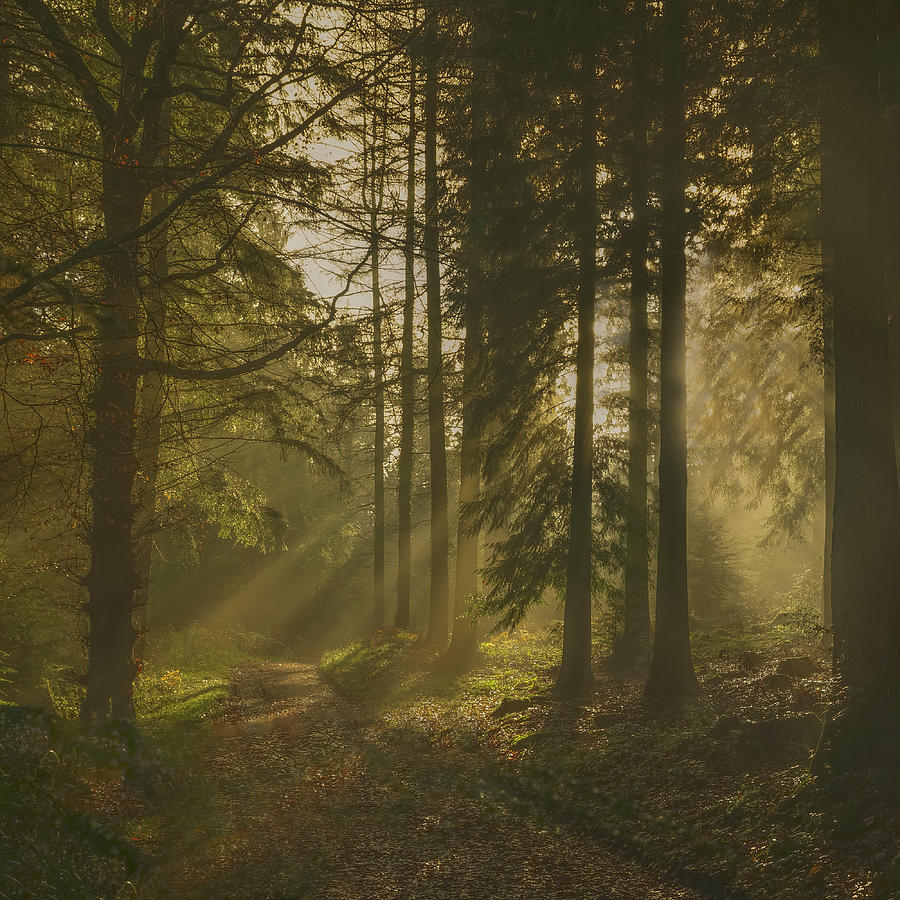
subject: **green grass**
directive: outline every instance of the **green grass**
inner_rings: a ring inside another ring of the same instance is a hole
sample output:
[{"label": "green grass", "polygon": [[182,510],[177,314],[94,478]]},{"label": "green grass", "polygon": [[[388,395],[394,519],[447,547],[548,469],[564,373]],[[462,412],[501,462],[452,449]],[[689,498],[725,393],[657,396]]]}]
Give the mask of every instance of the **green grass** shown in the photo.
[{"label": "green grass", "polygon": [[135,683],[134,697],[137,720],[156,733],[203,721],[216,713],[227,697],[230,670],[237,665],[282,660],[290,657],[288,648],[276,641],[259,634],[234,627],[212,627],[193,625],[183,630],[161,629],[152,633],[147,649],[147,661]]},{"label": "green grass", "polygon": [[249,662],[279,661],[290,657],[290,648],[273,638],[232,625],[209,626],[194,624],[184,629],[162,628],[150,631],[146,655],[154,670],[176,671],[199,673],[211,677],[227,677],[232,667]]},{"label": "green grass", "polygon": [[191,723],[199,722],[215,713],[226,699],[228,692],[228,677],[223,675],[171,670],[157,674],[152,671],[142,673],[137,679],[134,692],[136,713],[140,722],[154,729],[175,727]]},{"label": "green grass", "polygon": [[359,703],[385,695],[414,669],[410,662],[410,654],[418,650],[421,657],[418,636],[404,631],[381,632],[370,640],[357,642],[324,655],[320,664],[320,672],[343,693]]}]

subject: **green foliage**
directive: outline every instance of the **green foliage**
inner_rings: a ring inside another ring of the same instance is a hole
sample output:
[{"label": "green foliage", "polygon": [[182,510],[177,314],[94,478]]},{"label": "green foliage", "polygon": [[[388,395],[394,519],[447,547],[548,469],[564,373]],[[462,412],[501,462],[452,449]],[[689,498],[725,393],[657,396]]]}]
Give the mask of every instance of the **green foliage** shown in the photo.
[{"label": "green foliage", "polygon": [[689,514],[688,527],[688,590],[692,613],[698,620],[708,623],[739,624],[745,615],[744,608],[747,591],[747,579],[741,567],[738,551],[723,519],[704,508],[692,507]]},{"label": "green foliage", "polygon": [[143,672],[137,677],[134,686],[134,698],[136,714],[141,722],[165,729],[181,724],[197,722],[207,717],[220,708],[227,695],[227,678],[189,672],[171,670],[156,672],[151,670]]},{"label": "green foliage", "polygon": [[178,725],[198,722],[212,715],[220,708],[227,695],[229,676],[232,668],[241,664],[286,659],[289,655],[289,649],[273,639],[232,625],[216,627],[195,624],[183,629],[166,628],[155,630],[148,644],[145,664],[134,685],[135,710],[139,720],[158,732],[165,732]]},{"label": "green foliage", "polygon": [[46,670],[45,683],[52,713],[60,719],[72,721],[78,719],[84,694],[84,688],[74,676],[73,670],[62,667],[49,665]]},{"label": "green foliage", "polygon": [[158,672],[175,671],[226,678],[231,667],[247,661],[272,661],[289,657],[289,649],[283,644],[271,637],[245,629],[235,624],[202,625],[196,623],[182,629],[167,627],[152,630],[148,640],[147,657]]},{"label": "green foliage", "polygon": [[10,676],[15,674],[15,670],[7,664],[9,656],[5,651],[0,650],[0,702],[6,699],[4,685],[10,684]]},{"label": "green foliage", "polygon": [[779,610],[775,618],[778,625],[810,639],[822,632],[822,574],[808,566],[797,571],[790,589],[776,596],[775,606]]},{"label": "green foliage", "polygon": [[9,553],[15,547],[7,545],[6,552],[0,551],[0,617],[5,626],[0,631],[0,680],[0,695],[16,702],[51,709],[55,704],[52,694],[60,681],[74,681],[74,675],[81,667],[83,650],[79,640],[83,626],[71,596],[71,584],[50,567],[10,558]]},{"label": "green foliage", "polygon": [[820,367],[813,348],[818,338],[821,298],[811,305],[802,290],[807,271],[792,257],[761,272],[756,268],[735,272],[722,267],[701,269],[691,311],[691,326],[696,349],[689,360],[693,373],[688,415],[694,478],[703,490],[732,502],[766,510],[762,540],[769,548],[782,543],[800,543],[819,514],[824,488],[824,390]]},{"label": "green foliage", "polygon": [[382,692],[405,664],[408,653],[417,647],[419,636],[403,631],[378,632],[371,638],[325,654],[320,665],[322,673],[342,691],[358,699]]}]

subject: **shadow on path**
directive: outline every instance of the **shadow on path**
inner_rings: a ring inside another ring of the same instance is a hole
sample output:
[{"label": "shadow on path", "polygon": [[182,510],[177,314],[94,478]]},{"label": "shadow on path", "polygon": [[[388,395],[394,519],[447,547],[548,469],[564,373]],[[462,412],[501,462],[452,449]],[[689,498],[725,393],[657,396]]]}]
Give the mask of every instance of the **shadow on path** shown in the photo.
[{"label": "shadow on path", "polygon": [[315,666],[300,663],[241,667],[233,673],[232,694],[223,712],[190,750],[197,777],[161,827],[150,872],[141,886],[140,896],[151,898],[347,898],[451,898],[455,900],[585,898],[616,900],[672,900],[699,896],[639,863],[581,835],[520,818],[483,788],[476,767],[434,752],[424,734],[387,728],[338,696],[318,678]]}]

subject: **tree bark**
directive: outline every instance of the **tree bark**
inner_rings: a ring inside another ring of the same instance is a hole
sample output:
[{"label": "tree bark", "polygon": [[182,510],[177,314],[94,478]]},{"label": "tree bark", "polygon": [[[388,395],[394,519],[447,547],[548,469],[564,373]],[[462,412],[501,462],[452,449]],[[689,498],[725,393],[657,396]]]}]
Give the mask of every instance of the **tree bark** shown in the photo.
[{"label": "tree bark", "polygon": [[473,524],[468,513],[469,505],[477,501],[480,495],[480,459],[481,429],[474,408],[480,380],[483,333],[483,314],[479,295],[476,291],[467,298],[465,323],[466,331],[463,368],[463,398],[459,501],[455,590],[454,621],[450,653],[462,659],[474,650],[477,642],[477,627],[472,615],[472,599],[479,589],[479,531]]},{"label": "tree bark", "polygon": [[826,628],[830,628],[832,624],[832,559],[835,491],[835,392],[833,326],[833,307],[830,288],[826,288],[823,330],[824,376],[824,424],[825,504],[825,542],[823,558],[823,623]]},{"label": "tree bark", "polygon": [[881,94],[881,111],[883,126],[884,192],[885,228],[884,237],[884,256],[886,269],[887,309],[890,329],[893,415],[896,461],[900,480],[900,250],[900,144],[900,6],[895,2],[882,1],[878,8],[879,26]]},{"label": "tree bark", "polygon": [[687,580],[687,565],[686,312],[686,261],[685,172],[686,124],[684,34],[686,24],[683,0],[665,0],[663,14],[663,111],[661,213],[661,287],[659,533],[655,636],[647,690],[648,698],[666,706],[698,688],[691,658]]},{"label": "tree bark", "polygon": [[648,26],[645,0],[635,0],[635,41],[632,59],[633,136],[629,172],[632,213],[629,256],[630,274],[629,395],[628,490],[628,515],[626,523],[626,546],[624,627],[623,646],[627,652],[633,652],[649,640],[650,628],[649,599],[648,471],[649,427],[648,394],[648,359],[649,333],[647,315],[649,288],[648,258],[650,234],[650,213],[647,133],[649,128],[649,79]]},{"label": "tree bark", "polygon": [[472,598],[479,590],[479,530],[469,514],[471,505],[479,499],[481,487],[481,423],[476,407],[481,382],[484,333],[484,306],[488,262],[485,247],[484,224],[486,220],[485,205],[490,187],[485,152],[485,138],[487,134],[486,83],[489,60],[485,58],[486,31],[482,23],[474,29],[471,40],[472,54],[472,71],[469,88],[470,116],[470,135],[468,153],[468,228],[464,249],[467,272],[467,289],[464,312],[465,341],[463,366],[462,417],[454,617],[450,654],[464,661],[477,646],[477,627],[472,614]]},{"label": "tree bark", "polygon": [[815,770],[836,772],[881,766],[895,769],[900,759],[900,558],[900,500],[895,457],[886,281],[886,246],[883,130],[879,91],[878,3],[864,0],[850,6],[838,0],[823,0],[821,7],[826,70],[826,116],[833,174],[828,230],[834,242],[834,340],[836,403],[835,494],[832,562],[832,595],[836,650],[835,669],[839,685],[815,759]]},{"label": "tree bark", "polygon": [[[820,216],[823,293],[822,308],[824,397],[825,528],[825,543],[823,557],[823,625],[829,629],[832,624],[832,561],[835,459],[835,412],[833,291],[834,287],[834,237],[829,230],[833,215],[831,211],[833,178],[831,151],[833,143],[833,126],[830,119],[830,108],[827,87],[820,98]],[[829,37],[826,32],[827,24],[820,14],[820,58],[824,60],[830,52]],[[828,82],[824,78],[823,86]]]},{"label": "tree bark", "polygon": [[415,275],[415,206],[417,131],[416,124],[417,78],[415,62],[411,60],[409,94],[409,131],[407,137],[407,164],[404,253],[405,261],[405,275],[400,377],[401,387],[401,427],[398,469],[398,566],[396,628],[407,629],[410,625],[411,558],[411,531],[412,478],[414,439],[414,387],[413,332],[416,292]]},{"label": "tree bark", "polygon": [[431,591],[427,640],[430,645],[437,648],[445,646],[449,635],[449,575],[448,566],[449,544],[448,505],[443,388],[443,360],[438,217],[439,213],[437,155],[438,54],[436,13],[432,4],[427,10],[424,109],[425,171],[425,201],[424,250],[426,265],[429,442],[431,505]]},{"label": "tree bark", "polygon": [[[134,487],[136,470],[135,427],[140,292],[136,262],[136,244],[133,240],[106,254],[100,261],[105,277],[104,295],[98,318],[98,341],[97,372],[91,403],[93,421],[89,438],[92,454],[92,523],[88,539],[92,563],[86,579],[89,595],[88,668],[81,714],[84,720],[133,717],[132,684],[137,669],[132,654],[136,634],[132,619],[132,607],[137,581],[132,539],[134,526]],[[144,197],[129,172],[120,170],[109,151],[103,170],[102,206],[107,234],[123,234],[139,224]]]},{"label": "tree bark", "polygon": [[561,696],[577,696],[589,690],[592,684],[591,651],[592,512],[594,337],[595,314],[597,213],[596,178],[598,152],[597,139],[596,53],[591,35],[586,35],[586,45],[582,52],[580,187],[578,202],[579,252],[578,330],[576,357],[576,387],[574,448],[562,661],[554,689]]},{"label": "tree bark", "polygon": [[[372,293],[373,315],[373,359],[375,387],[374,508],[375,517],[374,528],[374,602],[373,625],[376,630],[383,627],[385,616],[385,490],[384,467],[385,450],[384,363],[382,344],[382,320],[380,286],[380,243],[377,228],[377,213],[374,206],[371,215]],[[373,169],[373,181],[376,176]]]},{"label": "tree bark", "polygon": [[[150,363],[144,370],[141,386],[140,415],[137,434],[137,456],[138,470],[135,489],[135,520],[134,537],[137,584],[134,601],[134,620],[137,636],[133,655],[139,668],[145,655],[145,639],[153,554],[153,536],[157,527],[157,492],[162,415],[165,401],[165,379]],[[166,301],[165,282],[169,273],[168,257],[169,225],[163,224],[148,240],[151,262],[152,281],[145,295],[144,341],[146,360],[165,360]],[[151,195],[151,216],[158,214],[168,203],[168,191],[161,185]],[[167,133],[172,126],[167,102],[163,108],[160,125]],[[160,166],[165,170],[169,161],[167,140],[160,155]]]}]

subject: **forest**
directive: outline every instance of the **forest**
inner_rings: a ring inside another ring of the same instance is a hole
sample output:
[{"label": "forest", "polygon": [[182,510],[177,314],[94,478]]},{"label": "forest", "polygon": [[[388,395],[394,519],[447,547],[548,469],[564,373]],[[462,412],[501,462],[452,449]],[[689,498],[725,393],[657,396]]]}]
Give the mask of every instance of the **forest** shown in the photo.
[{"label": "forest", "polygon": [[899,900],[900,876],[900,3],[883,0],[0,0],[0,898],[397,898]]}]

